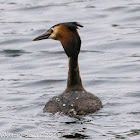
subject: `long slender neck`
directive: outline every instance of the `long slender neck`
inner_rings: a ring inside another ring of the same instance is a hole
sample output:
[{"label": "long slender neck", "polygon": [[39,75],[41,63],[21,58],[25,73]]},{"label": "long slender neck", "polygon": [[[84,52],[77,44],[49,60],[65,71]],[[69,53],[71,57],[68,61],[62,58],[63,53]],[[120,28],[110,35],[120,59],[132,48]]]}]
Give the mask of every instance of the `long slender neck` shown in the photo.
[{"label": "long slender neck", "polygon": [[70,91],[73,90],[71,91],[80,90],[84,90],[84,88],[83,88],[81,79],[79,69],[78,61],[78,57],[74,58],[72,57],[70,57],[68,58],[69,62],[69,69],[68,74],[67,85],[67,89],[66,90]]},{"label": "long slender neck", "polygon": [[84,89],[82,85],[82,83],[79,70],[78,59],[78,55],[80,51],[81,44],[81,40],[79,35],[77,31],[76,29],[76,31],[71,33],[71,37],[67,37],[63,38],[60,40],[62,45],[64,49],[66,54],[67,54],[69,62],[69,67],[68,76],[67,83],[67,87],[65,91],[65,92],[74,91],[83,91]]}]

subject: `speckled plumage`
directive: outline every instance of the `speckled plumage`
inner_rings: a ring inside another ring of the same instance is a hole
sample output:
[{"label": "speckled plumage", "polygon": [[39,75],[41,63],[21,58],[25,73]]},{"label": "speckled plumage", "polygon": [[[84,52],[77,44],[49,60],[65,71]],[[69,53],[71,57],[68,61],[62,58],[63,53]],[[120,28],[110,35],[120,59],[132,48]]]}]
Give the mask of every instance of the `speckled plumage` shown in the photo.
[{"label": "speckled plumage", "polygon": [[49,39],[59,40],[61,43],[67,56],[68,56],[69,64],[68,78],[67,83],[67,87],[63,93],[50,99],[46,104],[44,108],[44,112],[48,112],[53,113],[61,112],[67,115],[72,116],[73,113],[74,117],[76,115],[84,115],[89,113],[93,113],[98,110],[102,107],[102,103],[98,97],[86,91],[83,87],[80,75],[79,67],[78,62],[78,56],[80,51],[81,45],[81,40],[77,30],[79,26],[80,27],[84,27],[83,26],[76,22],[69,22],[65,23],[61,23],[53,26],[44,34],[34,39],[34,41],[36,41],[51,38]]},{"label": "speckled plumage", "polygon": [[89,113],[93,113],[100,109],[102,106],[101,102],[98,97],[86,91],[71,91],[69,92],[65,92],[61,94],[58,96],[51,98],[46,104],[44,108],[44,112],[48,112],[53,113],[62,112],[67,115],[70,115],[70,111],[73,109],[76,113],[76,115],[84,115]]}]

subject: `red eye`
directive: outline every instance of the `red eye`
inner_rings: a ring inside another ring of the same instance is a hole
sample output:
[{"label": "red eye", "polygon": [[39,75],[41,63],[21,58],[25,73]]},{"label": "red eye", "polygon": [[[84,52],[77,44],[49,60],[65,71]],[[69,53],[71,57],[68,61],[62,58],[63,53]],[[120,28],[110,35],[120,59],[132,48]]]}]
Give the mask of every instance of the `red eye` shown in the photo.
[{"label": "red eye", "polygon": [[53,33],[53,30],[51,28],[51,33]]}]

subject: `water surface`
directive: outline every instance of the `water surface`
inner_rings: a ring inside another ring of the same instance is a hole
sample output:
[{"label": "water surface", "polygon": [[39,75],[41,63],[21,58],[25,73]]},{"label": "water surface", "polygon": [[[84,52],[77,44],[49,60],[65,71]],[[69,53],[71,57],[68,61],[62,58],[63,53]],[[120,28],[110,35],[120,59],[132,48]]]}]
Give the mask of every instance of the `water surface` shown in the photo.
[{"label": "water surface", "polygon": [[[15,135],[15,139],[21,137],[21,139],[46,139],[45,137],[53,139],[67,139],[71,138],[105,140],[112,140],[121,139],[140,140],[140,52],[140,4],[139,0],[128,1],[126,0],[77,0],[73,1],[69,0],[66,1],[62,0],[56,1],[52,0],[42,1],[26,0],[22,1],[18,0],[1,0],[0,3],[0,88],[1,92],[0,97],[0,136],[4,134],[11,136],[6,139],[14,139],[11,135]],[[63,92],[66,86],[67,72],[67,58],[63,51],[61,44],[57,41],[50,40],[35,42],[31,42],[35,37],[43,33],[48,29],[55,24],[68,21],[78,21],[85,27],[78,30],[81,36],[82,42],[81,52],[79,56],[79,64],[84,86],[86,90],[95,94],[102,100],[104,107],[99,111],[93,114],[83,116],[81,120],[77,120],[66,116],[54,115],[47,113],[43,113],[43,108],[45,104],[50,98]]]}]

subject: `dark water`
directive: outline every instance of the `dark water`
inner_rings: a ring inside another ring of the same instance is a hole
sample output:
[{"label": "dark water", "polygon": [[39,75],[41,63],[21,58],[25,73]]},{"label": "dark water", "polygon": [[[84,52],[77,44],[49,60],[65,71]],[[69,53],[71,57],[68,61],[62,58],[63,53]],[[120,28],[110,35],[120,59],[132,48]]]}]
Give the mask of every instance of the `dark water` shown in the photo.
[{"label": "dark water", "polygon": [[[7,139],[13,139],[13,137],[23,139],[67,139],[71,138],[103,140],[114,140],[119,139],[136,140],[140,139],[140,0],[74,0],[60,1],[46,0],[41,1],[37,0],[1,0],[0,3],[0,88],[1,92],[0,97],[0,138],[6,133]],[[79,30],[82,41],[82,47],[79,59],[80,68],[84,86],[86,90],[92,92],[102,100],[104,107],[99,111],[94,114],[88,115],[79,120],[65,116],[53,115],[46,113],[41,113],[46,102],[53,96],[63,92],[66,86],[67,72],[67,58],[59,42],[51,40],[36,42],[32,42],[32,39],[43,33],[54,24],[67,21],[79,21],[85,27]]]}]

